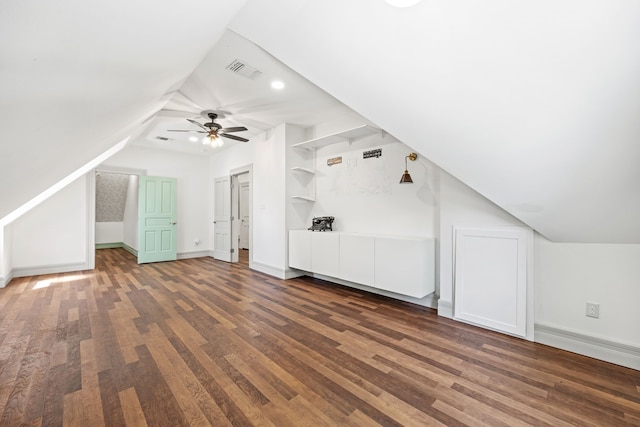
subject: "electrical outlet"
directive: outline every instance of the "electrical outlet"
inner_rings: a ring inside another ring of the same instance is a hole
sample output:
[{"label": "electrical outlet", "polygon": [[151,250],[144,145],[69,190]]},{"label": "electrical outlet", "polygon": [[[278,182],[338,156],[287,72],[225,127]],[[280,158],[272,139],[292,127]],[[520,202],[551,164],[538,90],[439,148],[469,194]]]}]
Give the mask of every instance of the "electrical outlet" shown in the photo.
[{"label": "electrical outlet", "polygon": [[586,303],[586,316],[588,317],[599,318],[599,304],[593,303]]}]

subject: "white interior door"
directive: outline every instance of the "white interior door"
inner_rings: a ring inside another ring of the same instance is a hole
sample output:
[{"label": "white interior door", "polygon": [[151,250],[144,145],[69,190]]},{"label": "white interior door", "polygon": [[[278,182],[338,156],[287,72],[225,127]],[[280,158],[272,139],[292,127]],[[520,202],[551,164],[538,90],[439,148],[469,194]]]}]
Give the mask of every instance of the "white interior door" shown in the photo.
[{"label": "white interior door", "polygon": [[528,309],[527,294],[528,230],[517,228],[502,229],[490,228],[457,228],[455,238],[455,285],[454,318],[488,328],[518,336],[527,337],[527,313]]},{"label": "white interior door", "polygon": [[245,182],[240,185],[239,209],[240,225],[239,245],[241,249],[249,249],[249,232],[250,222],[249,199],[249,182]]},{"label": "white interior door", "polygon": [[231,262],[233,250],[232,245],[232,236],[231,229],[232,225],[231,192],[231,176],[215,178],[214,191],[214,258],[223,261]]}]

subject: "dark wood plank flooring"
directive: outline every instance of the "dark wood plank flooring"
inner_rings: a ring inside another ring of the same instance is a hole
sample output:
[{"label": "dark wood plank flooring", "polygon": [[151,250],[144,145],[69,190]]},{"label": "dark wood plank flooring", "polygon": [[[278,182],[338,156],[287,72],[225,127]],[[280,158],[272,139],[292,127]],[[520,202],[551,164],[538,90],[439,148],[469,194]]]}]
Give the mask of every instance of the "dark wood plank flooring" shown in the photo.
[{"label": "dark wood plank flooring", "polygon": [[15,279],[0,294],[0,426],[208,426],[528,426],[609,426],[640,425],[640,372],[440,318],[433,310],[308,278],[282,281],[248,269],[246,255],[238,265],[203,258],[137,266],[134,257],[122,249],[97,250],[95,270]]}]

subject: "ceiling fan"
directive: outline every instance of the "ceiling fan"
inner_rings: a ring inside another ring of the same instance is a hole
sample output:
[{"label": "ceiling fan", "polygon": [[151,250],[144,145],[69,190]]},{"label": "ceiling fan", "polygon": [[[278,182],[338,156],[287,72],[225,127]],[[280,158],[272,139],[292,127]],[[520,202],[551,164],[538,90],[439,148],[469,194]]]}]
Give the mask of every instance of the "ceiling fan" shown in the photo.
[{"label": "ceiling fan", "polygon": [[229,134],[235,132],[245,131],[249,130],[245,126],[229,127],[224,128],[219,124],[215,122],[215,121],[219,114],[210,112],[207,115],[211,121],[206,123],[202,124],[192,119],[187,118],[186,120],[198,126],[201,130],[167,130],[170,132],[185,132],[202,133],[207,134],[202,141],[204,145],[215,146],[222,146],[224,142],[220,137],[231,139],[244,142],[248,142],[248,139],[235,135]]}]

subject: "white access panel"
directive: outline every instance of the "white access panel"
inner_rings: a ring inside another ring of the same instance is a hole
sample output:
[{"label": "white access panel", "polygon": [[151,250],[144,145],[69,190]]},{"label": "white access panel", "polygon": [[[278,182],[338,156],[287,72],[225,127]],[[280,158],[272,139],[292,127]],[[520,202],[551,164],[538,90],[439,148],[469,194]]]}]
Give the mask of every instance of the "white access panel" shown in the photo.
[{"label": "white access panel", "polygon": [[409,238],[381,237],[375,236],[375,287],[405,295],[421,298],[435,291],[434,258],[434,239],[417,238],[413,239]]},{"label": "white access panel", "polygon": [[312,267],[311,271],[318,274],[335,277],[339,277],[340,271],[340,234],[329,232],[310,232],[311,236],[311,263]]},{"label": "white access panel", "polygon": [[454,318],[522,337],[526,337],[527,316],[527,233],[519,230],[479,229],[461,228],[456,230],[455,265],[455,285]]},{"label": "white access panel", "polygon": [[289,267],[307,271],[312,271],[311,252],[311,232],[304,230],[289,230]]},{"label": "white access panel", "polygon": [[374,286],[374,274],[375,270],[374,251],[374,236],[368,235],[346,234],[340,234],[340,273],[339,278],[353,282],[370,286]]}]

